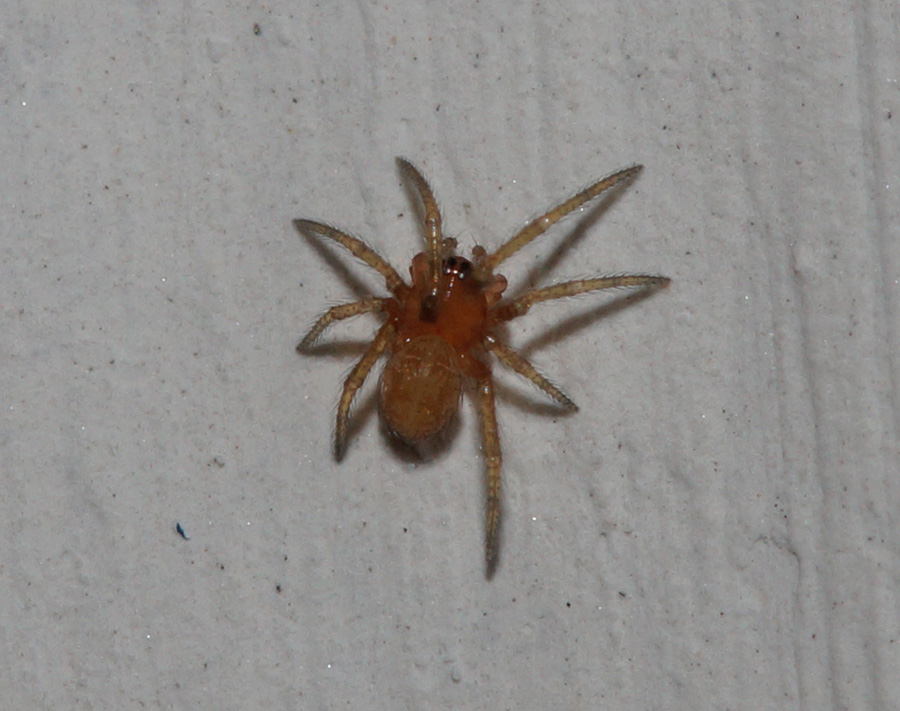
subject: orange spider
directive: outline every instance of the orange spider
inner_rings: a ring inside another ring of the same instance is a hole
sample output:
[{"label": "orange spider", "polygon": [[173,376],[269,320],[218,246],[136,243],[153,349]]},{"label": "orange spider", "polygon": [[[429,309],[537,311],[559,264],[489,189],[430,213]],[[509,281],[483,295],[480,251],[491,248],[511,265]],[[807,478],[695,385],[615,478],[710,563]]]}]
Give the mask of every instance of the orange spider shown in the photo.
[{"label": "orange spider", "polygon": [[526,225],[520,232],[490,254],[481,246],[474,247],[471,261],[455,254],[456,240],[442,237],[441,216],[431,188],[421,173],[408,160],[397,158],[400,169],[416,188],[423,203],[427,249],[414,257],[410,268],[411,284],[407,284],[387,261],[360,240],[325,224],[301,218],[292,222],[300,232],[307,230],[337,242],[383,276],[392,297],[370,297],[331,308],[321,316],[298,345],[298,352],[308,351],[331,323],[364,313],[378,312],[387,318],[345,381],[338,406],[334,448],[337,461],[345,452],[348,421],[352,400],[381,354],[390,353],[379,386],[380,411],[389,432],[410,446],[430,440],[447,428],[458,409],[464,378],[475,381],[486,469],[487,509],[485,549],[487,578],[491,578],[498,562],[501,454],[491,367],[485,353],[491,353],[504,365],[523,376],[568,410],[577,410],[576,404],[494,334],[495,326],[524,315],[535,303],[616,287],[665,287],[670,281],[668,277],[642,274],[605,276],[571,281],[536,289],[510,300],[501,300],[508,281],[494,271],[504,260],[533,241],[559,220],[597,196],[640,172],[640,164],[623,169],[593,184]]}]

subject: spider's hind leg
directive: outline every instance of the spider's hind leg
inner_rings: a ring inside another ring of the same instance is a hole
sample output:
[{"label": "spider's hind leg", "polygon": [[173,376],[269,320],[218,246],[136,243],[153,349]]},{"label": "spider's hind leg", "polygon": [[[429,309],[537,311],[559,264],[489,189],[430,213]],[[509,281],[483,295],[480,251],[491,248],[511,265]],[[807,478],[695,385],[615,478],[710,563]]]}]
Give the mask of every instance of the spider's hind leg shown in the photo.
[{"label": "spider's hind leg", "polygon": [[476,381],[477,393],[477,407],[480,419],[483,454],[486,466],[486,509],[485,532],[485,554],[486,576],[489,580],[494,575],[499,559],[501,508],[501,472],[502,458],[499,434],[496,416],[494,387],[490,370],[485,366],[483,372],[479,374]]}]

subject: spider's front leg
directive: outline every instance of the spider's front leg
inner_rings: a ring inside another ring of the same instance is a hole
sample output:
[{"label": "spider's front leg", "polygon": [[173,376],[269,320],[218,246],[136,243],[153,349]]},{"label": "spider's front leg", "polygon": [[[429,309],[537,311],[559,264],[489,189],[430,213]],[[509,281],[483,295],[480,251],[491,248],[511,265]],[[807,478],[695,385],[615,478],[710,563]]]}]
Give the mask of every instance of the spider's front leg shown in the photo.
[{"label": "spider's front leg", "polygon": [[[425,322],[436,322],[438,315],[438,293],[440,289],[443,256],[442,249],[444,242],[442,231],[442,218],[431,187],[420,171],[403,157],[397,157],[397,162],[404,174],[415,186],[419,194],[424,210],[424,223],[427,246],[428,268],[428,294],[421,300],[420,317]],[[451,240],[453,247],[455,247],[455,240]]]},{"label": "spider's front leg", "polygon": [[387,287],[394,295],[405,288],[405,282],[388,262],[370,247],[361,240],[331,226],[320,222],[299,218],[292,221],[294,226],[300,234],[308,231],[335,241],[382,275],[385,279]]},{"label": "spider's front leg", "polygon": [[552,208],[526,226],[494,252],[483,257],[477,269],[478,276],[482,278],[493,273],[499,264],[543,234],[553,225],[584,204],[619,184],[631,179],[639,173],[642,165],[635,165],[616,172],[594,183],[562,203]]}]

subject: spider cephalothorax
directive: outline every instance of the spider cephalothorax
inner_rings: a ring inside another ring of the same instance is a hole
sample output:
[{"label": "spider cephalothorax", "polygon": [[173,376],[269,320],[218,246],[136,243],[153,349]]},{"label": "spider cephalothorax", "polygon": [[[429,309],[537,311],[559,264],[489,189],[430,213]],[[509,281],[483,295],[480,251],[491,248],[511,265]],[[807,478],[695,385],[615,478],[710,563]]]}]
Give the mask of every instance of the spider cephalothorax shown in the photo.
[{"label": "spider cephalothorax", "polygon": [[346,379],[339,402],[335,438],[335,454],[339,460],[345,451],[349,410],[355,395],[380,355],[389,355],[379,385],[380,412],[390,433],[412,445],[440,435],[456,414],[465,378],[474,381],[487,474],[486,571],[490,578],[498,561],[501,453],[495,410],[494,388],[488,353],[492,354],[504,365],[522,375],[567,409],[577,409],[573,401],[541,375],[532,365],[496,337],[495,327],[525,314],[533,304],[592,291],[621,287],[662,287],[670,283],[667,277],[645,274],[605,276],[571,281],[533,290],[508,301],[502,299],[508,281],[494,272],[498,265],[584,203],[638,173],[640,166],[626,168],[598,181],[536,219],[491,254],[481,246],[474,247],[471,261],[455,253],[456,241],[442,236],[440,213],[428,182],[410,162],[397,158],[402,172],[415,185],[424,207],[426,250],[413,257],[408,284],[390,264],[362,241],[328,225],[305,219],[293,220],[298,230],[307,230],[336,241],[382,275],[392,296],[367,298],[331,308],[311,328],[297,348],[302,352],[310,348],[331,323],[363,313],[376,312],[385,315],[384,323]]}]

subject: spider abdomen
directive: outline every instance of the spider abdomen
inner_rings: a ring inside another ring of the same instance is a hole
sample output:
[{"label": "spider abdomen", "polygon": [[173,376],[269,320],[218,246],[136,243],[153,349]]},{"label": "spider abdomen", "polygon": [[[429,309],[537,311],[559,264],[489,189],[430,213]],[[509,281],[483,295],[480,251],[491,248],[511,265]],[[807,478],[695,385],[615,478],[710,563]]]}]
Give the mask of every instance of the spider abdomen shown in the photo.
[{"label": "spider abdomen", "polygon": [[459,368],[457,353],[446,340],[436,335],[423,335],[409,340],[395,347],[385,366],[379,389],[379,404],[386,426],[395,436],[409,444],[421,442],[438,434],[451,422],[458,408],[462,387],[462,375]]}]

